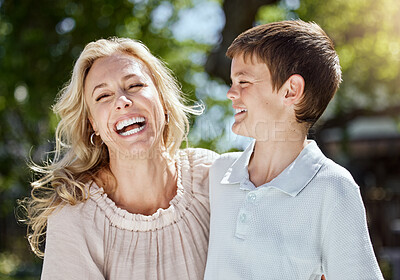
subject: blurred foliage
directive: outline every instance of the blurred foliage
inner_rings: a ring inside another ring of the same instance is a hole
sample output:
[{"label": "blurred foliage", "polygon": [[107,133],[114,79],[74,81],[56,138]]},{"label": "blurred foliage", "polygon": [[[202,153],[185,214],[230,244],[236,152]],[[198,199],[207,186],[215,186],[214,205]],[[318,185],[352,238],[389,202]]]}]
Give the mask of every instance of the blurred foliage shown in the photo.
[{"label": "blurred foliage", "polygon": [[316,22],[321,25],[334,41],[340,58],[343,72],[343,83],[339,95],[342,100],[337,106],[336,111],[351,110],[356,107],[375,109],[381,109],[394,104],[399,104],[400,96],[400,24],[398,20],[400,16],[400,2],[396,0],[382,0],[378,1],[366,0],[329,0],[325,1],[317,0],[303,0],[297,12],[302,19]]},{"label": "blurred foliage", "polygon": [[[179,11],[193,6],[192,1],[180,0],[172,1],[150,0],[98,0],[88,1],[46,0],[36,1],[30,0],[18,1],[6,0],[0,2],[0,120],[1,124],[0,133],[0,252],[4,252],[0,257],[0,278],[4,278],[7,274],[23,277],[31,274],[39,276],[40,270],[26,269],[26,264],[32,262],[33,254],[29,252],[27,240],[23,238],[26,229],[15,222],[14,211],[17,199],[27,195],[30,189],[29,182],[32,176],[27,166],[30,156],[36,163],[45,159],[46,153],[53,149],[53,136],[57,120],[50,109],[59,90],[68,81],[74,62],[85,45],[91,41],[112,36],[130,37],[144,42],[156,56],[165,60],[177,75],[189,100],[195,101],[195,86],[184,77],[188,74],[204,71],[202,66],[193,59],[193,54],[205,52],[210,46],[189,40],[181,42],[174,39],[170,27],[178,18]],[[164,13],[157,17],[160,11]]]},{"label": "blurred foliage", "polygon": [[[26,0],[22,1],[0,0],[0,216],[0,278],[9,279],[4,275],[13,275],[19,279],[29,279],[29,275],[39,275],[40,263],[29,251],[27,241],[22,237],[25,233],[24,227],[16,225],[14,216],[15,200],[29,194],[29,183],[31,175],[26,164],[30,156],[36,162],[40,162],[53,145],[52,139],[57,119],[49,109],[53,103],[58,91],[69,79],[73,63],[85,45],[92,40],[114,36],[127,36],[144,42],[155,55],[166,61],[178,78],[189,100],[201,99],[208,108],[206,114],[197,119],[190,139],[194,145],[221,151],[232,149],[227,143],[232,141],[226,129],[227,120],[232,117],[230,103],[225,97],[227,86],[204,73],[204,59],[213,46],[208,43],[191,40],[176,40],[171,30],[184,9],[193,8],[200,0],[92,0],[82,1],[60,0]],[[400,5],[398,0],[303,0],[294,6],[295,1],[282,1],[279,5],[265,6],[260,9],[255,21],[261,23],[299,17],[304,20],[317,22],[335,41],[343,69],[343,83],[330,114],[335,115],[358,107],[379,108],[399,103],[400,93],[400,25],[396,19],[400,18]],[[224,1],[213,1],[221,6]]]},{"label": "blurred foliage", "polygon": [[[266,6],[259,10],[257,21],[261,23],[298,17],[306,21],[313,21],[319,24],[333,40],[340,59],[343,73],[343,82],[334,103],[333,115],[351,111],[357,108],[365,108],[376,110],[400,103],[400,51],[400,24],[398,20],[400,16],[400,2],[396,0],[354,0],[350,1],[344,0],[301,0],[299,5],[288,11],[284,5]],[[325,117],[331,117],[328,112]]]}]

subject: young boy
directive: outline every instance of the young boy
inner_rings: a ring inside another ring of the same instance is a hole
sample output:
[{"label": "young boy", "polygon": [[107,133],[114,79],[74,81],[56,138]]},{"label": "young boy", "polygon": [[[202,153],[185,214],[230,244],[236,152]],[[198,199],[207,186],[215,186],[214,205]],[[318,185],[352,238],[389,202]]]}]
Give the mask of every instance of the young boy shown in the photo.
[{"label": "young boy", "polygon": [[320,279],[324,275],[327,280],[364,279],[383,279],[373,251],[367,227],[364,207],[359,189],[349,172],[323,155],[316,143],[306,138],[309,129],[321,115],[337,90],[341,80],[339,60],[331,40],[317,24],[297,20],[272,23],[255,27],[239,35],[228,49],[227,56],[232,59],[231,73],[232,85],[227,94],[236,113],[232,130],[236,134],[254,138],[254,142],[242,153],[227,153],[215,162],[210,172],[211,227],[207,265],[205,279],[279,279],[307,280]]}]

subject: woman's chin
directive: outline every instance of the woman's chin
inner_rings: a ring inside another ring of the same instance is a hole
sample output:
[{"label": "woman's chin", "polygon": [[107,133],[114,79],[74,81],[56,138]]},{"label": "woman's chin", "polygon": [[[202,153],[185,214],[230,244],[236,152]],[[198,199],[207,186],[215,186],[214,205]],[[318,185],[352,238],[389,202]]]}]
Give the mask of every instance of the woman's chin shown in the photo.
[{"label": "woman's chin", "polygon": [[116,145],[111,145],[114,147],[109,147],[110,158],[116,160],[139,160],[150,159],[154,157],[156,153],[160,151],[159,147],[154,140],[154,137],[149,137],[149,138],[136,141],[125,141],[121,142]]}]

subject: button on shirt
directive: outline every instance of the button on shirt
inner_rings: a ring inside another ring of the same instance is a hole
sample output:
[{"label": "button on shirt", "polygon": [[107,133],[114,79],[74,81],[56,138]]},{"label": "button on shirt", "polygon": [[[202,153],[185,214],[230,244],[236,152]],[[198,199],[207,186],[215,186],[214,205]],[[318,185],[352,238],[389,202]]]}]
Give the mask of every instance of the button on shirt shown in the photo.
[{"label": "button on shirt", "polygon": [[255,141],[242,153],[229,153],[222,156],[215,162],[210,171],[210,195],[211,217],[209,249],[205,278],[210,280],[225,279],[233,280],[238,279],[287,279],[306,280],[321,279],[322,273],[330,280],[361,279],[383,279],[372,246],[367,227],[365,211],[359,188],[348,171],[324,156],[314,141],[310,141],[300,154],[283,172],[270,182],[256,188],[249,179],[248,164],[254,148]]}]

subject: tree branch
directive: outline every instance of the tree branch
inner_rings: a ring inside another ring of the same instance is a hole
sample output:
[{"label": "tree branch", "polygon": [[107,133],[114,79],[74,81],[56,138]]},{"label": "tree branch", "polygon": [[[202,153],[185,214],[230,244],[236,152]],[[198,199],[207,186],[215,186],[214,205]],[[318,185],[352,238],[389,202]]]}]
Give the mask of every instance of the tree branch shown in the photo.
[{"label": "tree branch", "polygon": [[323,130],[336,127],[343,127],[353,120],[359,117],[369,117],[390,116],[394,117],[399,116],[400,112],[400,105],[393,105],[395,106],[388,107],[384,109],[375,111],[367,109],[356,109],[348,113],[342,114],[333,118],[329,119],[322,123],[317,125],[315,128],[317,132],[323,131]]},{"label": "tree branch", "polygon": [[277,3],[279,0],[249,0],[245,1],[241,0],[225,0],[223,4],[223,10],[225,14],[226,22],[222,32],[222,43],[212,51],[208,57],[205,67],[206,71],[212,76],[221,78],[225,83],[230,84],[230,60],[225,55],[226,50],[235,38],[242,32],[252,27],[253,27],[255,17],[259,8],[264,5],[273,4]]}]

